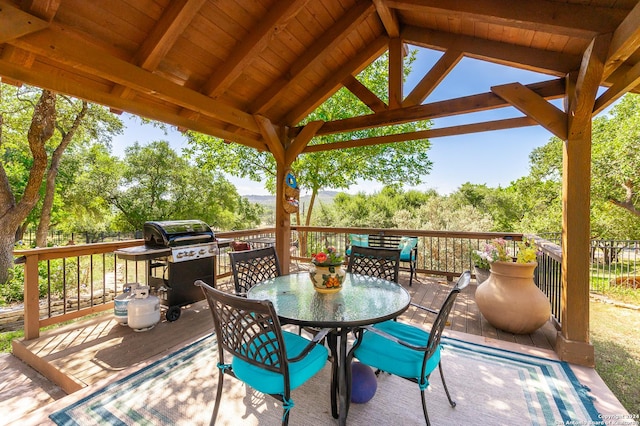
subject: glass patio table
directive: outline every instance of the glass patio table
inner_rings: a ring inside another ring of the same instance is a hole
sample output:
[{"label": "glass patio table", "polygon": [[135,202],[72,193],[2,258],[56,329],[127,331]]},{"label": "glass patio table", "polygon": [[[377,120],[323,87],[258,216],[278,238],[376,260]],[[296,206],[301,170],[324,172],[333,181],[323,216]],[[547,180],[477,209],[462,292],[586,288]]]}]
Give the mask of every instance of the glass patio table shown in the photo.
[{"label": "glass patio table", "polygon": [[331,294],[322,294],[315,291],[308,273],[304,272],[273,278],[256,285],[248,291],[247,297],[251,299],[270,300],[283,323],[315,328],[329,328],[333,331],[326,337],[332,354],[331,408],[333,417],[338,418],[340,426],[346,424],[351,374],[350,367],[347,363],[347,334],[361,326],[382,322],[396,317],[407,309],[411,299],[409,293],[401,286],[396,283],[382,279],[355,274],[347,273],[341,291]]}]

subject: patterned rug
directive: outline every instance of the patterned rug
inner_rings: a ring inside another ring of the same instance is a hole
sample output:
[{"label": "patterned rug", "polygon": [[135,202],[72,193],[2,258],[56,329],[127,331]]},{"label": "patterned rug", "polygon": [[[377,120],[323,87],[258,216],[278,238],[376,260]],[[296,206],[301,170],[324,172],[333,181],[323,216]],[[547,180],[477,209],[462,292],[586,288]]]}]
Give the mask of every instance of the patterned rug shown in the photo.
[{"label": "patterned rug", "polygon": [[[434,372],[427,393],[427,404],[431,421],[440,425],[480,424],[489,425],[531,424],[536,425],[587,424],[600,420],[586,388],[580,384],[568,364],[450,339],[443,339],[443,366],[448,387],[458,406],[449,407],[438,372]],[[213,407],[217,382],[217,352],[215,337],[211,335],[95,392],[63,409],[51,414],[50,418],[58,425],[181,425],[208,424]],[[418,385],[383,373],[378,379],[376,395],[366,404],[351,404],[348,419],[349,425],[393,424],[398,425],[424,424]],[[279,424],[283,410],[279,402],[227,377],[217,424]],[[328,365],[319,374],[292,393],[295,405],[290,414],[290,425],[314,425],[337,424],[330,414],[329,393],[330,369]]]}]

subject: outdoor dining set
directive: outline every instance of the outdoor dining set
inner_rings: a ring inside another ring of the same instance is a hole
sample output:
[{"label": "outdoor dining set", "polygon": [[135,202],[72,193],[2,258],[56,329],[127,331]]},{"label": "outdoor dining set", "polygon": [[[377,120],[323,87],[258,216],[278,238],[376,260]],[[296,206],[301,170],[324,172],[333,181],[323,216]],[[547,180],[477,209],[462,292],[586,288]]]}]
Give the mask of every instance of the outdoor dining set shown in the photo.
[{"label": "outdoor dining set", "polygon": [[[438,367],[451,408],[456,406],[445,384],[440,357],[440,339],[458,293],[469,284],[471,274],[467,270],[461,275],[438,310],[413,304],[409,292],[398,283],[402,249],[351,245],[349,250],[346,273],[339,275],[336,288],[318,288],[312,281],[313,273],[305,272],[282,275],[277,254],[273,246],[255,249],[243,245],[243,250],[230,252],[235,294],[224,292],[201,281],[195,281],[204,293],[212,314],[219,353],[218,366],[219,374],[216,397],[211,423],[215,423],[223,398],[224,375],[235,377],[259,392],[270,395],[282,402],[282,424],[288,424],[290,410],[295,406],[292,391],[314,377],[329,361],[331,370],[330,398],[331,414],[343,426],[346,422],[354,386],[351,365],[355,359],[374,370],[398,376],[416,383],[420,391],[425,422],[430,425],[425,396],[431,373]],[[429,331],[396,320],[411,305],[435,315]]]}]

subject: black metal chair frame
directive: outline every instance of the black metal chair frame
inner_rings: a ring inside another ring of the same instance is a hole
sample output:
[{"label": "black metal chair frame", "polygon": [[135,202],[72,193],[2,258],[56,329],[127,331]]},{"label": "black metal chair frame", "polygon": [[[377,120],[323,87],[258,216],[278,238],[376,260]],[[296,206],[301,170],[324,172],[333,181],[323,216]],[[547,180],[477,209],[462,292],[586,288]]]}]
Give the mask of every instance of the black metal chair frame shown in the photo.
[{"label": "black metal chair frame", "polygon": [[[348,362],[351,362],[357,349],[362,341],[363,333],[370,332],[375,333],[388,339],[396,343],[417,351],[424,352],[422,366],[421,377],[425,376],[426,368],[428,360],[434,355],[440,343],[442,335],[457,296],[469,284],[471,275],[470,271],[465,271],[459,278],[456,284],[450,291],[442,305],[439,311],[413,303],[411,305],[436,315],[425,346],[417,346],[408,342],[403,341],[394,336],[372,326],[366,326],[356,330],[356,341],[354,345],[351,349],[348,356]],[[456,407],[456,402],[452,400],[451,396],[445,381],[441,360],[438,366],[444,389],[451,407]],[[423,412],[426,423],[430,426],[425,397],[425,391],[421,386],[420,390],[421,394]],[[418,378],[402,377],[419,385],[425,385],[419,382]],[[428,384],[429,374],[426,378]]]},{"label": "black metal chair frame", "polygon": [[[219,355],[218,361],[219,375],[215,404],[210,424],[214,424],[219,410],[223,386],[224,376],[229,375],[237,378],[230,363],[225,364],[225,352],[256,366],[282,375],[284,383],[284,394],[269,394],[283,403],[283,411],[282,424],[287,426],[291,404],[290,387],[289,363],[296,362],[306,357],[309,353],[326,335],[331,329],[324,329],[314,337],[298,356],[288,359],[280,322],[272,303],[265,300],[252,300],[222,292],[199,280],[194,283],[201,287],[212,313]],[[252,347],[260,349],[249,358],[247,348]]]},{"label": "black metal chair frame", "polygon": [[235,291],[236,295],[245,296],[247,292],[253,285],[271,278],[282,275],[279,260],[274,246],[269,247],[235,252],[229,252],[230,262],[234,280]]},{"label": "black metal chair frame", "polygon": [[348,262],[347,272],[376,277],[399,283],[399,278],[400,256],[401,249],[369,247],[353,246]]}]

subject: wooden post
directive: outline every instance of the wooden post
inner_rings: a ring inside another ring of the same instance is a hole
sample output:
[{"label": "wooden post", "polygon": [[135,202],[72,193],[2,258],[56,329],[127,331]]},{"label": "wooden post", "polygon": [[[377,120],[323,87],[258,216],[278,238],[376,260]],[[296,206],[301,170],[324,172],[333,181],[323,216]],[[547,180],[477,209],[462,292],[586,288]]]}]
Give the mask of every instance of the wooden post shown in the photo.
[{"label": "wooden post", "polygon": [[24,336],[25,340],[35,339],[39,337],[39,287],[38,283],[39,279],[38,269],[39,255],[26,256],[26,261],[24,269],[25,278],[24,279],[25,284],[24,293]]},{"label": "wooden post", "polygon": [[281,266],[281,272],[287,275],[290,271],[290,238],[291,233],[290,222],[290,215],[286,212],[284,207],[285,199],[284,190],[285,180],[288,169],[283,163],[278,162],[277,166],[276,189],[276,211],[275,215],[276,225],[276,249]]}]

